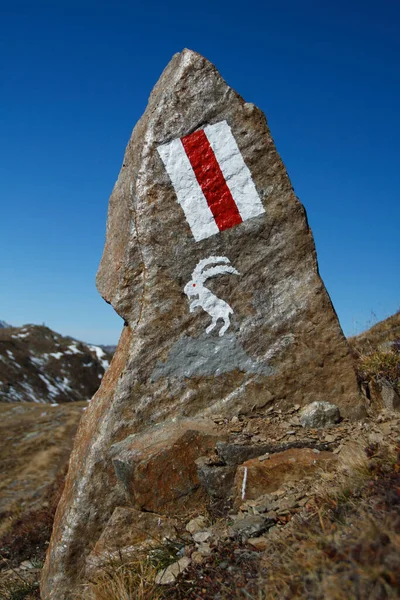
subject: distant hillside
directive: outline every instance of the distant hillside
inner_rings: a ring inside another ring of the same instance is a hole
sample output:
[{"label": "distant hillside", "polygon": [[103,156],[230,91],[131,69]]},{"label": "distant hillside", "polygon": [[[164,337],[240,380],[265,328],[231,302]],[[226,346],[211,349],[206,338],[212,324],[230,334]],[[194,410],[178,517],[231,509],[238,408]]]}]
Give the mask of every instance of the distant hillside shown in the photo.
[{"label": "distant hillside", "polygon": [[0,320],[0,329],[3,328],[7,328],[12,327],[4,321]]},{"label": "distant hillside", "polygon": [[376,350],[380,347],[385,346],[390,347],[392,343],[400,340],[400,311],[386,319],[377,323],[369,329],[356,336],[348,338],[348,340],[351,346],[360,349],[365,352],[370,352]]},{"label": "distant hillside", "polygon": [[84,343],[61,335],[44,326],[28,325],[20,328],[12,327],[0,328],[0,401],[17,402],[57,403],[89,400],[99,387],[102,377],[110,362],[112,354],[101,347]]}]

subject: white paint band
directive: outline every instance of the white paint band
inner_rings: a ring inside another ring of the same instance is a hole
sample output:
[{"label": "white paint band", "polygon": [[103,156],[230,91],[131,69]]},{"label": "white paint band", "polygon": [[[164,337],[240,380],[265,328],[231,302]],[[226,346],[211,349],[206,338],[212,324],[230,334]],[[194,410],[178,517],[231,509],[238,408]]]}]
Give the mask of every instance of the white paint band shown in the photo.
[{"label": "white paint band", "polygon": [[204,131],[213,150],[227,184],[237,206],[243,221],[259,215],[265,212],[264,207],[260,199],[256,189],[249,169],[245,163],[239,149],[235,139],[227,122],[222,120],[219,123],[205,127]]},{"label": "white paint band", "polygon": [[174,187],[178,201],[181,206],[196,242],[220,232],[215,221],[206,199],[198,183],[192,167],[184,149],[181,140],[178,138],[167,144],[158,147],[158,152],[163,162]]}]

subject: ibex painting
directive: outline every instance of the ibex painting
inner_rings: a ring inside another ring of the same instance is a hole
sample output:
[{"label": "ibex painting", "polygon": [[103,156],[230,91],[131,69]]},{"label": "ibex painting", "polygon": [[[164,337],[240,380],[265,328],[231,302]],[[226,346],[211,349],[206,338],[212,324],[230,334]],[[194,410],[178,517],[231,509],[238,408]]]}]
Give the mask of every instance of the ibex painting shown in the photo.
[{"label": "ibex painting", "polygon": [[189,299],[195,297],[190,304],[190,312],[193,312],[197,307],[201,307],[205,311],[211,316],[212,320],[211,324],[206,328],[206,333],[210,333],[216,326],[219,319],[223,319],[224,323],[219,332],[219,336],[223,336],[230,325],[230,315],[233,311],[229,304],[212,293],[208,288],[204,287],[205,281],[211,277],[218,275],[227,273],[239,275],[238,271],[230,265],[228,257],[211,256],[200,261],[192,273],[192,278],[185,286],[184,291]]}]

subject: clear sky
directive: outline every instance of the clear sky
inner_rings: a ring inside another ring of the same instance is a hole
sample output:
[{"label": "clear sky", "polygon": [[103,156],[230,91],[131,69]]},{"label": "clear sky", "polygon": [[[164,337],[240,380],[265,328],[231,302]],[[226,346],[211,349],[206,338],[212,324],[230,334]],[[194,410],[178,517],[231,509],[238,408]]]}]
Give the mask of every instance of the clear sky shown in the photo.
[{"label": "clear sky", "polygon": [[217,66],[225,80],[248,101],[256,104],[266,113],[273,136],[299,198],[305,205],[317,246],[320,271],[346,334],[353,334],[400,309],[399,225],[400,55],[400,4],[398,0],[272,1],[204,0],[200,3],[171,0],[167,2],[33,0],[26,2],[0,0],[0,257],[0,318],[14,325],[45,322],[51,329],[94,343],[116,343],[123,322],[99,296],[94,281],[104,242],[108,199],[117,176],[131,131],[145,109],[150,91],[173,54],[187,47],[202,53]]}]

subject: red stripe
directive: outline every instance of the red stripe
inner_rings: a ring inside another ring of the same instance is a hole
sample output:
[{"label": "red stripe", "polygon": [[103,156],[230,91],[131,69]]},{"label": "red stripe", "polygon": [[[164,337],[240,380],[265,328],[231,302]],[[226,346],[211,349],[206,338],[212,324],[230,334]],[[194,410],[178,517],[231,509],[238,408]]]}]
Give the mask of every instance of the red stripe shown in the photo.
[{"label": "red stripe", "polygon": [[240,224],[242,220],[236,204],[228,187],[217,160],[204,131],[200,130],[181,139],[184,148],[195,174],[197,180],[200,186],[214,217],[216,223],[220,231],[222,231],[235,225]]}]

